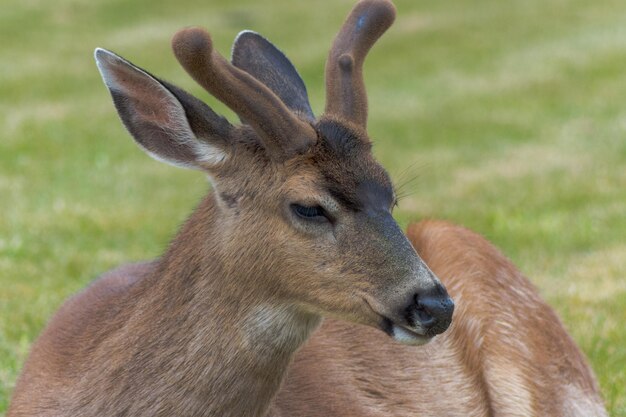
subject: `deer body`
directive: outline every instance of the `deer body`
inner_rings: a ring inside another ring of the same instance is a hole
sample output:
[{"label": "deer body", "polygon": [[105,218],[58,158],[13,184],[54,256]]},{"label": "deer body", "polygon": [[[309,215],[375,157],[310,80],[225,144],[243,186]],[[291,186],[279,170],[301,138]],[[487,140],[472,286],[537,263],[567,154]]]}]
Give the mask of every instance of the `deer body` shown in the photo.
[{"label": "deer body", "polygon": [[[434,224],[410,231],[413,246],[390,215],[396,199],[390,179],[371,154],[371,142],[366,133],[367,103],[362,77],[362,64],[369,49],[394,20],[395,7],[387,0],[361,0],[353,10],[333,44],[326,67],[327,101],[325,115],[314,118],[303,82],[287,58],[270,43],[253,32],[243,32],[234,43],[232,65],[214,50],[209,34],[195,27],[178,32],[171,43],[177,59],[195,80],[239,115],[243,124],[235,126],[183,90],[152,75],[111,52],[97,48],[94,57],[122,121],[141,148],[157,159],[207,173],[213,186],[160,259],[122,267],[107,274],[66,302],[34,345],[15,390],[8,416],[197,416],[424,415],[592,415],[584,402],[578,407],[586,413],[565,413],[562,377],[568,380],[574,392],[601,410],[596,384],[582,357],[554,315],[529,285],[497,251],[473,234]],[[441,335],[450,326],[454,305],[442,283],[413,248],[414,244],[438,270],[462,305],[454,329]],[[324,318],[331,318],[303,349],[295,355]],[[433,341],[422,351],[401,345],[421,345]],[[566,351],[571,359],[557,356]]]}]

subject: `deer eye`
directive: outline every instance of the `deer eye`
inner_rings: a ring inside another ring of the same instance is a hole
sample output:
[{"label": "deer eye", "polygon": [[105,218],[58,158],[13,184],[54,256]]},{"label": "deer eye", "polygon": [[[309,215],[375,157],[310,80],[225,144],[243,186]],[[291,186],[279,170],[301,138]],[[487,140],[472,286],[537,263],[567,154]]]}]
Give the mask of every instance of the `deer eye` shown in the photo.
[{"label": "deer eye", "polygon": [[320,206],[305,206],[295,203],[290,206],[293,212],[299,217],[308,220],[323,221],[330,220],[325,210]]}]

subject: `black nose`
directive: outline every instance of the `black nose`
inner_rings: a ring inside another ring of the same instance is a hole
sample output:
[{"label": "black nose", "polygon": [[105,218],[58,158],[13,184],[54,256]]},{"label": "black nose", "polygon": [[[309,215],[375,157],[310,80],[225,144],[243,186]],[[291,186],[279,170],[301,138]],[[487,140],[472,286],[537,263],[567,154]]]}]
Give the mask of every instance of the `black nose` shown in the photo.
[{"label": "black nose", "polygon": [[414,304],[410,306],[407,312],[407,320],[412,327],[421,327],[426,333],[426,335],[431,336],[444,332],[449,326],[451,322],[454,309],[454,303],[445,290],[441,285],[437,285],[436,289],[427,293],[417,294],[414,297]]}]

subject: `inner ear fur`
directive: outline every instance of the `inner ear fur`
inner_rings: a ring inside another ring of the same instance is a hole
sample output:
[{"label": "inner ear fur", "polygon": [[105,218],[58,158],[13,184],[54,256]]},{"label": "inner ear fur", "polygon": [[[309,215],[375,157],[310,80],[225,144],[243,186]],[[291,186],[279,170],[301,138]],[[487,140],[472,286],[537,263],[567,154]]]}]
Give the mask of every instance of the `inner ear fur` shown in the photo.
[{"label": "inner ear fur", "polygon": [[204,103],[176,86],[158,79],[147,72],[115,54],[103,49],[96,49],[95,58],[103,79],[111,94],[114,104],[123,123],[139,145],[150,155],[171,164],[191,168],[200,168],[221,162],[227,155],[231,133],[233,128],[226,119],[216,114]]}]

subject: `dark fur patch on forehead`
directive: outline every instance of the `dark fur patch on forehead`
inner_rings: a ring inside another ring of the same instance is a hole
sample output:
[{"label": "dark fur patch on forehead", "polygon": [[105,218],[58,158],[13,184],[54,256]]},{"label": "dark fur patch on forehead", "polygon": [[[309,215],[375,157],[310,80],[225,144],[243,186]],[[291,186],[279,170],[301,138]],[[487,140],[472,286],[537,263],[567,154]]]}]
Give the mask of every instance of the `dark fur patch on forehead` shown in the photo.
[{"label": "dark fur patch on forehead", "polygon": [[343,153],[349,153],[353,150],[371,150],[371,144],[368,138],[343,124],[337,121],[328,119],[321,119],[315,127],[318,134],[318,138],[325,142],[328,146],[333,147],[335,151]]},{"label": "dark fur patch on forehead", "polygon": [[389,178],[386,172],[374,159],[371,153],[371,143],[367,137],[363,137],[364,133],[356,131],[338,121],[322,119],[316,126],[318,138],[313,154],[314,163],[319,169],[324,179],[325,186],[333,198],[346,208],[355,211],[365,211],[383,209],[389,209],[393,200],[393,189]]}]

